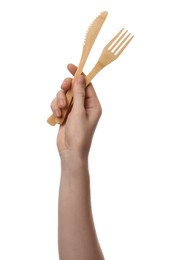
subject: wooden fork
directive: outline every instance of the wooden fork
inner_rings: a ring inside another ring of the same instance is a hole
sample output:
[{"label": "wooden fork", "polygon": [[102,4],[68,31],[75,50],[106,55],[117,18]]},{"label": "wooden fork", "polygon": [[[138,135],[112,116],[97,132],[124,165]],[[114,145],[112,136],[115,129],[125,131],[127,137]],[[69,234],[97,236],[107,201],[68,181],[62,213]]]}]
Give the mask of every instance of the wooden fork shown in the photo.
[{"label": "wooden fork", "polygon": [[[118,58],[123,51],[127,46],[133,38],[135,36],[131,36],[131,35],[128,31],[123,28],[123,29],[120,30],[113,38],[104,48],[97,62],[93,68],[90,72],[86,77],[86,87],[88,86],[91,81],[96,75],[100,71],[106,66]],[[48,120],[48,124],[49,122],[54,120],[55,123],[62,124],[64,123],[70,111],[70,107],[72,106],[73,102],[73,96],[71,96],[71,100],[70,97],[69,98],[70,102],[67,107],[67,113],[63,116],[59,118],[49,118]],[[55,124],[50,124],[53,125]]]},{"label": "wooden fork", "polygon": [[123,28],[123,29],[118,32],[113,38],[104,48],[97,62],[93,68],[90,72],[86,77],[86,86],[88,86],[91,81],[96,75],[100,71],[109,64],[118,58],[123,51],[127,46],[133,38],[135,36],[131,36],[131,33],[127,34],[128,31]]}]

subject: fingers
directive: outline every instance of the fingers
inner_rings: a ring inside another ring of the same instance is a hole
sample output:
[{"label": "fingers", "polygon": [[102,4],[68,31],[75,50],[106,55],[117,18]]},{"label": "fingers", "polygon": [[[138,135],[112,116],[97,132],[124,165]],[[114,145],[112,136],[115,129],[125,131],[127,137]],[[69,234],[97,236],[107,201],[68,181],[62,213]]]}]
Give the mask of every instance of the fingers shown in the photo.
[{"label": "fingers", "polygon": [[74,75],[77,69],[77,68],[78,67],[73,64],[69,64],[68,63],[67,68],[72,75]]},{"label": "fingers", "polygon": [[[100,106],[100,104],[96,93],[94,88],[92,84],[90,83],[86,89],[85,96],[86,94],[86,99],[85,104],[87,108],[93,106],[91,107],[95,106],[94,107]],[[72,75],[74,75],[76,72],[77,68],[78,67],[73,64],[69,64],[68,63],[67,68]],[[81,74],[85,76],[85,74],[83,73]]]},{"label": "fingers", "polygon": [[53,113],[55,116],[56,117],[61,117],[62,113],[61,110],[64,106],[65,102],[64,100],[63,93],[62,91],[59,91],[56,96],[56,98],[54,98],[51,104],[51,108]]},{"label": "fingers", "polygon": [[95,90],[92,84],[90,84],[86,89],[86,98],[90,98],[97,97]]},{"label": "fingers", "polygon": [[84,110],[85,98],[85,79],[83,75],[80,75],[75,82],[73,88],[73,97],[74,101],[73,110],[78,110],[76,111],[81,110],[79,111]]},{"label": "fingers", "polygon": [[[85,75],[83,72],[78,78],[75,83],[73,87],[74,106],[74,109],[78,108],[84,109],[84,106],[85,108],[88,103],[87,107],[89,107],[92,105],[96,105],[98,102],[97,96],[93,87],[91,83],[85,91]],[[63,82],[61,86],[61,90],[59,91],[54,99],[51,104],[51,108],[53,112],[56,117],[61,117],[62,115],[62,109],[67,106],[66,92],[71,88],[72,84],[72,78],[66,78]],[[67,67],[70,73],[73,75],[76,73],[77,68],[78,67],[72,64],[68,64]],[[86,101],[85,103],[85,99],[86,97]]]},{"label": "fingers", "polygon": [[61,89],[65,91],[69,90],[71,88],[72,80],[71,78],[65,78],[61,86]]},{"label": "fingers", "polygon": [[57,93],[56,98],[55,97],[51,104],[51,108],[53,113],[56,117],[61,117],[62,115],[62,110],[65,106],[66,108],[67,103],[66,94],[67,90],[69,90],[71,88],[72,80],[71,78],[66,78],[63,82],[61,86],[61,90]]},{"label": "fingers", "polygon": [[[74,76],[76,72],[77,68],[78,67],[73,64],[69,64],[68,63],[67,68],[72,75]],[[86,75],[82,72],[81,74],[85,76]]]}]

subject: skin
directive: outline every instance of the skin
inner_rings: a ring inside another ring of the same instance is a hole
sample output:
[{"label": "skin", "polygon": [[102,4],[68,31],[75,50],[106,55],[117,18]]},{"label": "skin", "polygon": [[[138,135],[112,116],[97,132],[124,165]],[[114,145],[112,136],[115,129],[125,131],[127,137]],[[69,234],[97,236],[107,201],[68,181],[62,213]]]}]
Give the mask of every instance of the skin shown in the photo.
[{"label": "skin", "polygon": [[[52,110],[56,117],[61,116],[61,109],[66,106],[66,91],[72,87],[74,101],[72,109],[64,125],[60,126],[57,138],[57,145],[61,161],[61,174],[59,194],[58,219],[58,244],[60,260],[103,260],[104,257],[99,244],[94,224],[92,213],[90,193],[90,177],[88,167],[88,158],[93,136],[102,111],[101,106],[94,89],[91,83],[85,90],[85,77],[81,74],[72,86],[72,78],[66,78],[61,85],[61,89],[57,94],[51,105]],[[74,75],[77,68],[72,64],[68,64],[68,70]]]}]

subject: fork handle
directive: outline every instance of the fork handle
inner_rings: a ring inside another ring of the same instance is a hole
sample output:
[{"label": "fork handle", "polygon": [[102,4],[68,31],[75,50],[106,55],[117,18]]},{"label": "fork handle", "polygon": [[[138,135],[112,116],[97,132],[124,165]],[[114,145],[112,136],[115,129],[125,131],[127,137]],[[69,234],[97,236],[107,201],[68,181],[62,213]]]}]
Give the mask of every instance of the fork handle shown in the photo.
[{"label": "fork handle", "polygon": [[[67,104],[65,108],[63,109],[62,110],[62,116],[57,118],[56,118],[54,114],[53,114],[49,117],[47,121],[51,126],[55,126],[56,124],[60,124],[60,125],[64,123],[70,111],[70,109],[73,103],[73,95],[72,90],[71,88],[68,92],[67,90],[66,96],[67,100]],[[86,87],[88,86],[91,81],[102,68],[103,68],[101,64],[97,62],[93,69],[90,72],[85,78],[86,82]]]}]

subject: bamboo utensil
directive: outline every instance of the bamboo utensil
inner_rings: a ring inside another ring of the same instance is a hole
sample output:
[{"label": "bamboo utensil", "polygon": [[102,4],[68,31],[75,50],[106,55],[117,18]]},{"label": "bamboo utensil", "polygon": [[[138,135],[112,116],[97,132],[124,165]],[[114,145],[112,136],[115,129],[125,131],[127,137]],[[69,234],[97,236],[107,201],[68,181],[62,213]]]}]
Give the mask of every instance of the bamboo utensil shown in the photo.
[{"label": "bamboo utensil", "polygon": [[[76,72],[74,76],[72,84],[73,84],[76,79],[82,72],[87,59],[94,43],[105,20],[107,16],[108,12],[104,11],[93,21],[89,27],[85,37],[81,58]],[[62,117],[58,118],[55,118],[54,114],[53,114],[49,117],[47,121],[50,125],[54,126],[56,123],[61,124],[63,123],[66,117],[72,102],[72,91],[71,89],[66,93],[67,101],[67,105],[62,111]]]},{"label": "bamboo utensil", "polygon": [[104,48],[96,64],[91,71],[86,77],[86,87],[96,75],[99,71],[100,71],[106,66],[118,58],[123,51],[127,46],[133,38],[135,36],[131,36],[131,33],[127,34],[128,31],[123,28],[123,29],[118,32],[113,38]]},{"label": "bamboo utensil", "polygon": [[[100,71],[106,66],[118,58],[123,51],[134,37],[126,30],[124,28],[118,32],[103,49],[101,54],[97,62],[93,68],[90,72],[86,77],[86,87],[88,86],[91,81],[96,75],[99,71]],[[79,66],[73,80],[72,84],[73,84],[76,78],[81,74],[86,61],[90,51],[98,34],[105,19],[107,15],[107,12],[103,12],[100,16],[98,16],[90,27],[86,37],[85,43],[84,43],[82,55]],[[59,124],[63,124],[65,121],[70,110],[71,105],[72,107],[73,101],[72,90],[71,90],[66,93],[67,100],[67,104],[66,108],[62,110],[62,117],[56,119],[54,115],[51,115],[48,119],[48,123],[53,126],[58,123]]]}]

